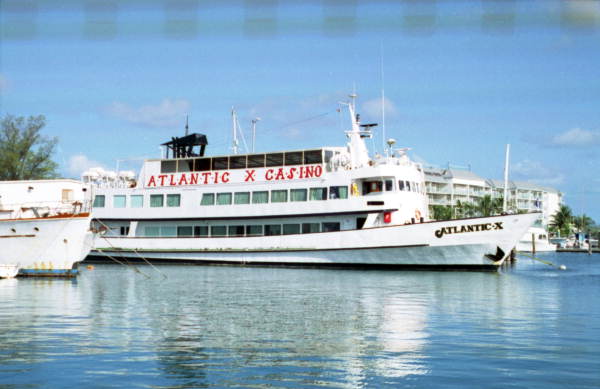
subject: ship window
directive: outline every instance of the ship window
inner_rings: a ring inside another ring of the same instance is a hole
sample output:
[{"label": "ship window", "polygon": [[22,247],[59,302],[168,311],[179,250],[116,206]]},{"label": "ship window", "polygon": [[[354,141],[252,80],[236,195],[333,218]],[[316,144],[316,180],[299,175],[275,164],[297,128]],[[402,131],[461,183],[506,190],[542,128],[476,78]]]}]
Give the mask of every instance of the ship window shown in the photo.
[{"label": "ship window", "polygon": [[113,207],[116,208],[125,208],[126,206],[126,196],[124,195],[114,195],[113,198]]},{"label": "ship window", "polygon": [[287,190],[272,190],[271,193],[271,201],[272,203],[276,203],[287,202]]},{"label": "ship window", "polygon": [[307,199],[307,189],[291,189],[290,192],[290,201],[306,201]]},{"label": "ship window", "polygon": [[164,200],[164,196],[161,194],[157,195],[150,195],[150,207],[163,207]]},{"label": "ship window", "polygon": [[252,192],[252,203],[255,204],[264,203],[268,203],[268,191],[254,191],[256,192]]},{"label": "ship window", "polygon": [[329,188],[329,199],[347,199],[348,197],[348,187],[346,186],[333,186]]},{"label": "ship window", "polygon": [[177,236],[180,237],[189,237],[193,236],[193,227],[191,226],[178,226],[177,229]]},{"label": "ship window", "polygon": [[286,235],[295,234],[299,234],[300,232],[300,224],[283,224],[283,234]]},{"label": "ship window", "polygon": [[226,236],[227,232],[227,227],[225,226],[211,226],[210,231],[211,229],[211,236],[215,237],[216,236]]},{"label": "ship window", "polygon": [[338,222],[325,222],[323,223],[322,224],[322,231],[325,232],[340,231],[340,223]]},{"label": "ship window", "polygon": [[180,172],[188,172],[193,171],[194,166],[194,162],[193,159],[185,159],[183,160],[179,160],[178,163],[178,167],[177,171]]},{"label": "ship window", "polygon": [[132,208],[139,208],[143,207],[143,195],[131,195],[130,198],[130,204]]},{"label": "ship window", "polygon": [[194,226],[194,237],[204,237],[208,236],[208,232],[209,230],[208,226]]},{"label": "ship window", "polygon": [[211,170],[211,158],[204,158],[200,159],[195,159],[194,162],[194,170],[197,171],[207,171]]},{"label": "ship window", "polygon": [[302,226],[302,233],[316,233],[320,232],[320,224],[318,223],[303,223]]},{"label": "ship window", "polygon": [[263,233],[263,226],[261,225],[250,225],[246,226],[246,232],[248,236],[261,236]]},{"label": "ship window", "polygon": [[229,169],[229,158],[227,157],[216,157],[212,159],[212,170],[225,170]]},{"label": "ship window", "polygon": [[230,169],[245,169],[246,167],[246,156],[234,156],[230,157]]},{"label": "ship window", "polygon": [[322,154],[321,150],[311,150],[309,151],[305,151],[304,154],[304,163],[307,164],[318,164],[322,163]]},{"label": "ship window", "polygon": [[234,203],[237,204],[249,204],[250,200],[250,192],[236,192],[234,195]]},{"label": "ship window", "polygon": [[328,163],[330,161],[334,154],[333,151],[329,150],[326,150],[325,153],[325,163]]},{"label": "ship window", "polygon": [[130,228],[129,226],[120,226],[120,231],[119,231],[121,236],[127,236],[129,234]]},{"label": "ship window", "polygon": [[393,191],[393,180],[385,180],[385,191]]},{"label": "ship window", "polygon": [[180,199],[181,195],[179,194],[167,194],[167,207],[179,207],[180,205]]},{"label": "ship window", "polygon": [[177,236],[177,228],[174,226],[163,226],[160,228],[161,232],[161,236],[166,237],[173,237]]},{"label": "ship window", "polygon": [[94,199],[93,206],[95,208],[104,208],[105,206],[105,196],[103,195],[96,195]]},{"label": "ship window", "polygon": [[302,164],[303,160],[303,153],[301,152],[286,152],[285,155],[285,164],[286,166],[293,165],[298,165]]},{"label": "ship window", "polygon": [[215,203],[215,197],[214,193],[204,193],[202,196],[201,200],[200,205],[206,206],[207,205],[214,205]]},{"label": "ship window", "polygon": [[62,192],[62,201],[65,202],[69,202],[73,201],[73,190],[71,189],[63,189]]},{"label": "ship window", "polygon": [[265,155],[263,154],[259,154],[257,155],[250,155],[248,156],[247,167],[250,168],[261,168],[265,167]]},{"label": "ship window", "polygon": [[217,193],[217,197],[216,199],[217,205],[228,205],[232,203],[232,194],[230,193]]},{"label": "ship window", "polygon": [[161,161],[161,173],[173,173],[177,171],[177,161],[175,160],[164,160],[166,161]]},{"label": "ship window", "polygon": [[266,166],[269,167],[278,166],[282,166],[283,164],[283,153],[274,153],[270,154],[266,154]]},{"label": "ship window", "polygon": [[228,229],[228,235],[231,236],[244,236],[244,226],[242,225],[236,225],[232,226],[229,226]]},{"label": "ship window", "polygon": [[270,235],[281,235],[281,225],[265,225],[264,227],[265,235],[269,236]]},{"label": "ship window", "polygon": [[310,200],[326,200],[327,198],[327,188],[310,188]]},{"label": "ship window", "polygon": [[144,234],[148,237],[156,237],[160,236],[160,229],[159,227],[151,226],[147,226],[149,227],[145,227]]},{"label": "ship window", "polygon": [[398,185],[399,183],[399,191],[405,191],[405,184],[403,180],[399,180]]},{"label": "ship window", "polygon": [[411,183],[408,181],[405,182],[406,186],[406,191],[411,191]]},{"label": "ship window", "polygon": [[367,181],[363,183],[363,195],[366,195],[370,193],[377,192],[381,192],[383,188],[383,183],[380,181]]}]

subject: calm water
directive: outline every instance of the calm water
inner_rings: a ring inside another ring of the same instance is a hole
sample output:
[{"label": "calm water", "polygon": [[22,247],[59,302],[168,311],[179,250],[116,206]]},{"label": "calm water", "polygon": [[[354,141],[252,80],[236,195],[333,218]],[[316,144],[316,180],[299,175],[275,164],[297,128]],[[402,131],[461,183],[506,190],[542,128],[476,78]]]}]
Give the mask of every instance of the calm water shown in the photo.
[{"label": "calm water", "polygon": [[465,273],[321,270],[185,266],[137,267],[142,273],[117,265],[96,265],[94,270],[84,270],[76,281],[33,279],[0,280],[0,388],[144,387],[153,388],[251,387],[374,387],[441,387],[600,388],[600,254],[558,254],[541,256],[557,264],[565,264],[569,270],[561,271],[528,259],[521,259],[515,267],[499,273]]}]

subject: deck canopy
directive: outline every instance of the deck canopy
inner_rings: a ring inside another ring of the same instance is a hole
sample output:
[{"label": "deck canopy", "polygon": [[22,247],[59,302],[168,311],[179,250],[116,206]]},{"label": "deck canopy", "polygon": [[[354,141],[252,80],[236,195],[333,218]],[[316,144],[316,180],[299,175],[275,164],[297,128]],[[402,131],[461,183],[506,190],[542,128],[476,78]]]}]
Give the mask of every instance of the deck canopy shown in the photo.
[{"label": "deck canopy", "polygon": [[[167,151],[166,158],[177,158],[200,157],[204,156],[205,148],[208,143],[206,135],[197,133],[193,133],[182,137],[172,137],[171,141],[161,144],[167,147]],[[169,156],[169,151],[171,151],[171,156]]]}]

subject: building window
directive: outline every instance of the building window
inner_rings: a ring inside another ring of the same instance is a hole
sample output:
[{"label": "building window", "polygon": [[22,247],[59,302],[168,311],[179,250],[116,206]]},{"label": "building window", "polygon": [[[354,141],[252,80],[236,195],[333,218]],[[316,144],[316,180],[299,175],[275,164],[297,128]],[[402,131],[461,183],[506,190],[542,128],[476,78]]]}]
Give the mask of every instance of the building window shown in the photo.
[{"label": "building window", "polygon": [[113,198],[113,207],[116,208],[125,208],[126,206],[126,196],[124,195],[114,195]]},{"label": "building window", "polygon": [[250,192],[236,192],[234,195],[234,204],[249,204],[250,202]]},{"label": "building window", "polygon": [[94,199],[93,206],[95,208],[104,208],[105,206],[105,196],[103,195],[96,195]]},{"label": "building window", "polygon": [[281,225],[265,225],[264,228],[265,233],[264,234],[268,236],[269,235],[281,235]]},{"label": "building window", "polygon": [[201,200],[200,205],[205,206],[210,205],[214,205],[215,203],[215,197],[214,193],[204,193]]},{"label": "building window", "polygon": [[323,223],[322,224],[322,231],[325,232],[340,231],[340,223],[338,222],[325,222]]},{"label": "building window", "polygon": [[208,236],[209,232],[209,230],[208,226],[194,226],[194,237],[204,237]]},{"label": "building window", "polygon": [[191,226],[178,226],[177,229],[177,236],[180,237],[192,237],[193,235],[193,227]]},{"label": "building window", "polygon": [[307,189],[291,189],[290,192],[290,201],[306,201],[307,199]]},{"label": "building window", "polygon": [[232,204],[232,193],[217,193],[217,205],[228,205]]},{"label": "building window", "polygon": [[239,237],[244,236],[244,233],[245,229],[243,225],[235,225],[233,226],[229,226],[228,229],[228,235],[230,236],[234,236]]},{"label": "building window", "polygon": [[310,200],[326,200],[327,198],[327,188],[310,188]]},{"label": "building window", "polygon": [[333,186],[329,188],[329,199],[347,199],[348,197],[348,187],[346,186]]},{"label": "building window", "polygon": [[283,224],[283,233],[284,235],[295,234],[299,234],[300,232],[300,224]]},{"label": "building window", "polygon": [[302,226],[302,233],[316,233],[320,232],[320,224],[318,223],[303,223]]},{"label": "building window", "polygon": [[227,227],[225,226],[210,226],[211,236],[215,237],[226,236],[227,234]]},{"label": "building window", "polygon": [[150,207],[163,207],[164,200],[164,196],[162,194],[160,195],[150,195]]},{"label": "building window", "polygon": [[130,198],[130,206],[133,208],[139,208],[143,207],[143,195],[131,195]]},{"label": "building window", "polygon": [[268,191],[255,191],[257,192],[252,192],[252,204],[268,203]]},{"label": "building window", "polygon": [[263,226],[261,225],[250,225],[246,226],[246,232],[247,236],[259,236],[263,235]]},{"label": "building window", "polygon": [[180,199],[181,195],[179,194],[167,194],[167,207],[179,207],[180,205]]},{"label": "building window", "polygon": [[271,201],[272,203],[276,203],[287,202],[287,194],[288,194],[287,190],[272,190],[271,193]]}]

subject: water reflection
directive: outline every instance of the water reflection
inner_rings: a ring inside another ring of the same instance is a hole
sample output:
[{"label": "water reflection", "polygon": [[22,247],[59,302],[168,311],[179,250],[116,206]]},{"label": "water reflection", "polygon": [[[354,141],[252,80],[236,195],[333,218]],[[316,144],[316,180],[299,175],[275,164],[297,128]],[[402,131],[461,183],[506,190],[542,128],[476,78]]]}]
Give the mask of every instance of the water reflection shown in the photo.
[{"label": "water reflection", "polygon": [[0,385],[38,385],[40,378],[57,369],[64,373],[101,386],[122,385],[164,387],[284,386],[301,387],[310,386],[341,387],[383,386],[434,378],[442,369],[478,369],[490,376],[502,377],[506,360],[538,357],[555,351],[560,342],[546,335],[557,336],[567,326],[570,306],[559,278],[540,277],[518,272],[505,274],[471,273],[381,272],[201,267],[161,267],[167,278],[146,268],[148,278],[130,268],[104,265],[90,271],[84,270],[77,282],[54,280],[1,280],[0,295],[4,307],[0,315]]}]

